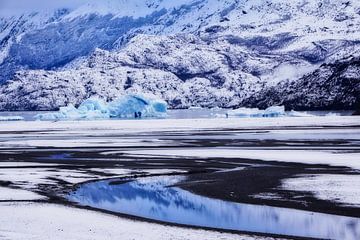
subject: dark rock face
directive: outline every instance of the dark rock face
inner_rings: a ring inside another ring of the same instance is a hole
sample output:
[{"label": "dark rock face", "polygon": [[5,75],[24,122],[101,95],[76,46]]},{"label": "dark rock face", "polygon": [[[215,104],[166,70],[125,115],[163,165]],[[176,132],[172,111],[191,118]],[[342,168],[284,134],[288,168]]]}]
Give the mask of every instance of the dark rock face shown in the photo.
[{"label": "dark rock face", "polygon": [[360,116],[360,105],[359,107],[358,105],[357,110],[354,110],[356,111],[352,114],[355,116]]},{"label": "dark rock face", "polygon": [[360,105],[360,58],[353,58],[334,62],[331,64],[325,64],[312,73],[305,76],[299,80],[295,81],[285,81],[261,91],[255,95],[244,101],[244,105],[249,106],[257,106],[263,108],[273,105],[285,105],[286,109],[303,110],[336,110],[354,109]]}]

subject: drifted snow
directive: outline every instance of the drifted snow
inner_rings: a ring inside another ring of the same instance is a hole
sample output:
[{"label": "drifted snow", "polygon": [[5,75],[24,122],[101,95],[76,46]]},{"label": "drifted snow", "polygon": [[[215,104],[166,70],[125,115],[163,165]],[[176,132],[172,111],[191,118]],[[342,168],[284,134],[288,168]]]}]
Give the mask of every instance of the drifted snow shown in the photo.
[{"label": "drifted snow", "polygon": [[89,120],[98,119],[121,118],[145,118],[149,117],[162,118],[166,116],[167,109],[167,105],[164,101],[157,99],[144,97],[139,95],[128,95],[115,99],[114,101],[107,103],[100,99],[96,98],[92,98],[85,100],[77,109],[72,105],[65,107],[61,107],[59,112],[52,113],[39,114],[35,117],[39,120],[82,120],[80,119]]}]

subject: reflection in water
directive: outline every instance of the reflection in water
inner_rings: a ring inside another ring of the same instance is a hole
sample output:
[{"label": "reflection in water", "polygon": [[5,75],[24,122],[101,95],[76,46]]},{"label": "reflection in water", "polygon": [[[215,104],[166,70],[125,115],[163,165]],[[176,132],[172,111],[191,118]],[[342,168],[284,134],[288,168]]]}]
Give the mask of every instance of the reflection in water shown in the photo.
[{"label": "reflection in water", "polygon": [[360,239],[360,219],[288,209],[247,204],[242,204],[212,199],[196,195],[176,187],[168,187],[180,181],[182,177],[152,177],[122,184],[112,184],[112,181],[102,181],[85,184],[69,195],[69,199],[80,204],[106,210],[167,222],[206,227],[235,230],[279,234],[308,237],[340,239]]}]

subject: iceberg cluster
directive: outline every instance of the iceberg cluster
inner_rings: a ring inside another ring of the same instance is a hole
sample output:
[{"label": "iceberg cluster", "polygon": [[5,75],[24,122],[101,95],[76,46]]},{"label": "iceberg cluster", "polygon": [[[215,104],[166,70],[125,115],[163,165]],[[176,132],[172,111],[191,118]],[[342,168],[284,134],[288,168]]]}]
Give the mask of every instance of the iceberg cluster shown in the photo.
[{"label": "iceberg cluster", "polygon": [[286,114],[288,115],[286,116],[295,117],[308,117],[315,116],[306,112],[300,112],[292,110]]},{"label": "iceberg cluster", "polygon": [[271,117],[277,117],[284,116],[286,115],[284,106],[273,106],[263,110],[261,110],[257,108],[241,108],[233,110],[227,112],[227,117],[234,117],[251,118],[255,118],[262,117],[266,118]]},{"label": "iceberg cluster", "polygon": [[161,118],[166,117],[167,108],[167,104],[165,101],[153,98],[136,95],[127,95],[108,103],[98,98],[91,98],[86,100],[77,108],[72,105],[60,108],[59,112],[51,113],[39,114],[35,116],[36,119],[44,121],[73,120],[92,120],[99,119],[122,118],[130,119],[135,118],[147,118],[151,117],[156,118]]},{"label": "iceberg cluster", "polygon": [[273,106],[263,110],[261,110],[257,108],[241,108],[229,111],[226,114],[227,117],[231,117],[250,118],[269,118],[286,116],[293,117],[307,117],[312,116],[311,114],[294,111],[286,112],[284,106]]}]

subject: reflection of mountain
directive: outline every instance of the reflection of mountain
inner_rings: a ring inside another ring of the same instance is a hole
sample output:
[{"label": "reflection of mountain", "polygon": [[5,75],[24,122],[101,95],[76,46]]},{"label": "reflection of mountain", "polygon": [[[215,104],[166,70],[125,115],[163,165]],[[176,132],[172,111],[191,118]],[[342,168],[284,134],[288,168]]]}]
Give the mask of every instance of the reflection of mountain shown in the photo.
[{"label": "reflection of mountain", "polygon": [[[266,106],[276,103],[284,103],[290,108],[335,108],[339,109],[352,108],[359,103],[359,69],[355,58],[351,60],[350,56],[359,57],[360,47],[359,27],[360,23],[360,2],[355,0],[342,1],[328,0],[261,1],[195,0],[143,0],[121,1],[109,0],[85,5],[75,9],[60,9],[53,13],[42,12],[4,18],[0,22],[0,83],[12,79],[0,88],[0,109],[24,110],[53,109],[71,103],[78,104],[84,99],[95,94],[109,100],[126,92],[151,92],[167,100],[172,107],[207,106],[233,107],[242,105],[253,106]],[[334,81],[330,74],[321,74],[321,83],[317,82],[317,72],[323,72],[327,65],[320,64],[337,64],[336,60],[347,61],[351,68],[352,82]],[[347,85],[355,91],[347,91]],[[318,98],[319,93],[323,94],[323,98]],[[337,103],[337,98],[343,98]]]},{"label": "reflection of mountain", "polygon": [[167,222],[236,230],[260,232],[311,237],[331,238],[342,239],[355,239],[360,236],[360,220],[354,218],[344,217],[264,206],[260,206],[245,204],[240,204],[202,197],[180,189],[166,186],[172,185],[181,179],[174,177],[153,177],[118,185],[109,184],[109,181],[103,181],[85,184],[69,197],[72,201],[93,207]]}]

